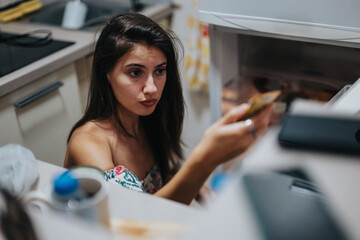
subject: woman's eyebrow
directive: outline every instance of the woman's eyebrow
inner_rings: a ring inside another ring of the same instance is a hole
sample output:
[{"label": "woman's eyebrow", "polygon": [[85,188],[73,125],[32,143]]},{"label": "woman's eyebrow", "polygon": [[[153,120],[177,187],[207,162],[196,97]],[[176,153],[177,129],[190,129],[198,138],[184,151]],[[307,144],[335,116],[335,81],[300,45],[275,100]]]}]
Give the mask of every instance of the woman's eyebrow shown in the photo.
[{"label": "woman's eyebrow", "polygon": [[155,67],[160,67],[167,64],[167,62],[164,62],[160,64]]},{"label": "woman's eyebrow", "polygon": [[134,67],[135,66],[136,67],[147,68],[143,65],[134,63],[132,63],[125,66],[126,67]]},{"label": "woman's eyebrow", "polygon": [[[133,63],[129,63],[131,64],[126,65],[126,67],[132,67],[136,66],[135,67],[145,68],[147,67],[141,64]],[[163,63],[156,65],[155,68],[157,68],[167,64],[167,62],[163,62]]]}]

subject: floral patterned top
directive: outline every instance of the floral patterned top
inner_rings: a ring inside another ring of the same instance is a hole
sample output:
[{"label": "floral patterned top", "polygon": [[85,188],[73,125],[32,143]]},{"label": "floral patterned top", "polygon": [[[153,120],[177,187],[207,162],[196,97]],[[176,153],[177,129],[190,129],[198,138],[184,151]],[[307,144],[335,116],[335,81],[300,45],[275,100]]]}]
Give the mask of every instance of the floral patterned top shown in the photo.
[{"label": "floral patterned top", "polygon": [[143,180],[139,180],[139,178],[128,169],[121,165],[116,166],[115,168],[104,171],[105,175],[105,179],[107,182],[111,182],[119,184],[126,188],[140,192],[144,192],[152,194],[159,190],[163,185],[162,179],[159,166],[155,163],[149,172]]}]

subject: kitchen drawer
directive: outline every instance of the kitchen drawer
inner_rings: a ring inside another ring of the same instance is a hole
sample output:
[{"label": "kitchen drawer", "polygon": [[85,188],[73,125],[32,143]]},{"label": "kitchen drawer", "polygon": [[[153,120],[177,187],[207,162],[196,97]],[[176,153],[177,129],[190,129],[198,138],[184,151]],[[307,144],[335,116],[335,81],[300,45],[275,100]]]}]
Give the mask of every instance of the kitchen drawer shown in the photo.
[{"label": "kitchen drawer", "polygon": [[0,99],[0,122],[1,126],[0,135],[0,146],[10,143],[18,143],[31,150],[37,159],[57,165],[62,166],[66,150],[66,142],[68,134],[72,126],[82,116],[82,109],[80,99],[78,81],[74,64],[70,64],[15,91],[1,98]]}]

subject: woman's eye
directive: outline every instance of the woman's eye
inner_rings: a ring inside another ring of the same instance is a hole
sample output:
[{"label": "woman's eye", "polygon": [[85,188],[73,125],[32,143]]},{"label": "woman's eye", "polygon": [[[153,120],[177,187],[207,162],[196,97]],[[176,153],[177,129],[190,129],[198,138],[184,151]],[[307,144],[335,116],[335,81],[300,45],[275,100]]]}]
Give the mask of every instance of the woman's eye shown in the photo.
[{"label": "woman's eye", "polygon": [[134,77],[136,77],[140,75],[141,73],[141,71],[139,70],[132,70],[134,71],[130,71],[130,75]]},{"label": "woman's eye", "polygon": [[161,75],[165,73],[166,71],[166,69],[164,68],[160,68],[162,69],[157,69],[156,72],[157,75]]}]

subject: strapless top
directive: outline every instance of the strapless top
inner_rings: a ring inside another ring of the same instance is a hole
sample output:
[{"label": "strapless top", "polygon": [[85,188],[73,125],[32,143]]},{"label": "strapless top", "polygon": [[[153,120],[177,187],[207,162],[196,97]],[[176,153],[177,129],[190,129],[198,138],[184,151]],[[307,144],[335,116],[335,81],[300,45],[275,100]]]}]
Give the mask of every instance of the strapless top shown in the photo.
[{"label": "strapless top", "polygon": [[159,190],[163,185],[163,181],[161,175],[159,166],[155,163],[143,180],[141,180],[133,173],[122,165],[119,165],[114,168],[104,171],[105,175],[105,179],[107,182],[111,182],[119,184],[124,187],[135,191],[144,192],[152,194]]}]

